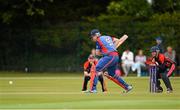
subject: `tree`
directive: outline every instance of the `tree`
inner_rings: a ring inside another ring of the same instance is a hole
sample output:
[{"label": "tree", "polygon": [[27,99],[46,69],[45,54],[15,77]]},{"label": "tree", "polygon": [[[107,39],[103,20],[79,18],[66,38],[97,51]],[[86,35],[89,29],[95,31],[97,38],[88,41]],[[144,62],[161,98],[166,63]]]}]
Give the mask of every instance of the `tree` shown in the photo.
[{"label": "tree", "polygon": [[163,13],[168,12],[175,12],[176,10],[180,10],[179,6],[180,8],[180,1],[178,0],[154,0],[153,4],[153,8],[155,12]]},{"label": "tree", "polygon": [[23,18],[25,16],[43,15],[42,16],[45,14],[44,9],[45,4],[52,2],[54,1],[52,0],[45,0],[47,1],[41,0],[1,0],[0,3],[0,19],[1,19],[3,23],[9,24],[10,23],[17,18]]},{"label": "tree", "polygon": [[137,16],[141,16],[146,17],[152,14],[150,13],[152,12],[150,4],[147,4],[149,3],[145,0],[135,0],[137,1],[131,0],[121,0],[123,1],[116,2],[112,1],[107,8],[109,10],[107,10],[109,14],[116,15],[124,15]]}]

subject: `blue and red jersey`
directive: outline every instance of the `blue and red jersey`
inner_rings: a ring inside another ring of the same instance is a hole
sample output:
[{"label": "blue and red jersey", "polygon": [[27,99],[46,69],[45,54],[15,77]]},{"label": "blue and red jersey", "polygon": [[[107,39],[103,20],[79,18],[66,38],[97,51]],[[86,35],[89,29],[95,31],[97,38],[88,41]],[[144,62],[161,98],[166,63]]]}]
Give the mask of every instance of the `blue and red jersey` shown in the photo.
[{"label": "blue and red jersey", "polygon": [[113,42],[113,38],[109,36],[101,36],[99,37],[98,38],[96,44],[96,49],[99,50],[100,50],[100,52],[104,55],[108,55],[113,52],[114,52],[118,53],[117,52],[116,48]]}]

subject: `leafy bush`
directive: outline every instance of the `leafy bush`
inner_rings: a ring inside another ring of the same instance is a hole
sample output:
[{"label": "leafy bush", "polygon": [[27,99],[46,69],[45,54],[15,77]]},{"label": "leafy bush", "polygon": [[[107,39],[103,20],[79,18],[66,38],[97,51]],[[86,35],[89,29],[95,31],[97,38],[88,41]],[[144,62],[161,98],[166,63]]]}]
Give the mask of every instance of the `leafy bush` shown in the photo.
[{"label": "leafy bush", "polygon": [[136,2],[133,0],[123,0],[121,1],[117,1],[119,2],[112,1],[108,7],[107,7],[109,14],[114,15],[127,15],[141,17],[147,17],[151,15],[152,14],[152,10],[150,4],[147,4],[149,3],[145,0],[136,0]]}]

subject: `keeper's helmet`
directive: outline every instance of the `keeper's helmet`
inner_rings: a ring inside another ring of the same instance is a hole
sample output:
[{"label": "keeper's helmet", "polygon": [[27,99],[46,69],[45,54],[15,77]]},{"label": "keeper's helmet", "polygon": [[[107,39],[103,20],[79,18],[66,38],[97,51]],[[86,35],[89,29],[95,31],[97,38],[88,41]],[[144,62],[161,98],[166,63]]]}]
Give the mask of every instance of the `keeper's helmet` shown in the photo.
[{"label": "keeper's helmet", "polygon": [[153,46],[152,48],[151,46],[150,52],[158,52],[160,50],[157,46]]},{"label": "keeper's helmet", "polygon": [[94,29],[90,31],[89,35],[91,38],[96,35],[100,36],[101,35],[99,30],[98,29]]}]

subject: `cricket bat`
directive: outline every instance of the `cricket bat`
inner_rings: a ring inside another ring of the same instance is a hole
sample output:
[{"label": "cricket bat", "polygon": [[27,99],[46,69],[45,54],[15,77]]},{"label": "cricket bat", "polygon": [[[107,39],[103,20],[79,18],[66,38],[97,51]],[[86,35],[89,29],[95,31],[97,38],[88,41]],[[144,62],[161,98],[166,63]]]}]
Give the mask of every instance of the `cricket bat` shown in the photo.
[{"label": "cricket bat", "polygon": [[115,42],[115,47],[117,48],[129,37],[127,35],[123,35],[120,39]]},{"label": "cricket bat", "polygon": [[111,76],[107,74],[104,74],[104,76],[105,76],[112,81],[117,84],[121,87],[125,89],[126,91],[125,85],[124,87],[121,83],[117,82],[119,81],[117,80]]}]

